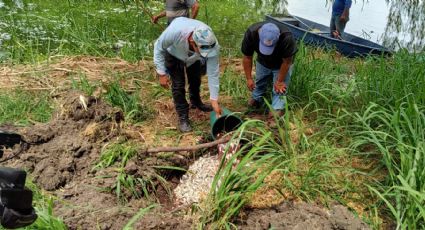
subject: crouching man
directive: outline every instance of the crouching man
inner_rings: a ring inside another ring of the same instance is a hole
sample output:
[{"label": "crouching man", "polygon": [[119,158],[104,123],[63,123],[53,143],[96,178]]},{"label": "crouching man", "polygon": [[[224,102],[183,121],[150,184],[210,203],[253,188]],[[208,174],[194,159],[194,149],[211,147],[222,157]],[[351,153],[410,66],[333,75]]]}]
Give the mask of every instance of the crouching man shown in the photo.
[{"label": "crouching man", "polygon": [[[248,88],[252,93],[251,99],[249,101],[249,106],[257,108],[263,103],[263,97],[266,92],[268,85],[273,82],[271,104],[272,110],[269,114],[269,118],[273,118],[273,109],[279,117],[284,114],[285,102],[282,96],[286,94],[289,85],[292,72],[293,62],[294,56],[297,51],[296,43],[290,31],[285,26],[276,24],[269,22],[259,22],[250,26],[245,33],[241,48],[242,53],[244,54],[243,61],[243,66]],[[257,55],[256,64],[256,75],[254,80],[252,76],[252,68],[254,51]]]},{"label": "crouching man", "polygon": [[[183,17],[178,17],[172,21],[170,25],[163,32],[154,44],[154,61],[161,86],[168,88],[170,79],[171,83],[172,94],[176,111],[178,115],[178,127],[181,132],[188,132],[192,130],[189,120],[189,105],[186,99],[185,84],[186,74],[189,86],[189,95],[191,106],[205,112],[215,111],[218,117],[221,113],[221,109],[218,102],[219,86],[219,46],[216,38],[210,27],[200,21]],[[201,62],[206,62],[211,105],[203,103],[200,96],[201,72]]]}]

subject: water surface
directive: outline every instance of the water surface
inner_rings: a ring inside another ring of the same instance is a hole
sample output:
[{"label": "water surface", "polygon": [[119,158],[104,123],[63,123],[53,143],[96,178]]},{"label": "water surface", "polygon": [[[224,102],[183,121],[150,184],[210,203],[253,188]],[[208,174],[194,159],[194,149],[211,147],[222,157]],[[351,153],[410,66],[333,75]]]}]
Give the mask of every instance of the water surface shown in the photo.
[{"label": "water surface", "polygon": [[[366,2],[360,0],[354,1],[350,10],[350,20],[347,25],[345,31],[352,34],[363,37],[375,42],[382,43],[383,41],[382,37],[385,32],[387,21],[387,17],[389,13],[389,7],[385,1],[386,0],[373,0]],[[288,0],[288,6],[287,8],[290,14],[302,17],[328,26],[330,22],[331,12],[331,3],[326,4],[326,0]]]}]

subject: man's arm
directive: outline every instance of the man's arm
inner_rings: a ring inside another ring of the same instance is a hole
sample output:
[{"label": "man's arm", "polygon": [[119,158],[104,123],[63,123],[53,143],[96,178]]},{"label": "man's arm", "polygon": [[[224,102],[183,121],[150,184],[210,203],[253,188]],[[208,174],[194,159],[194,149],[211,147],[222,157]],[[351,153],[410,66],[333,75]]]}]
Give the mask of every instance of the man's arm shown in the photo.
[{"label": "man's arm", "polygon": [[167,48],[171,46],[172,46],[173,42],[177,39],[174,33],[170,33],[169,30],[165,30],[160,36],[154,44],[154,63],[156,67],[156,71],[159,77],[159,80],[162,87],[168,88],[169,84],[168,83],[168,79],[165,64],[165,53]]},{"label": "man's arm", "polygon": [[153,16],[152,15],[151,22],[155,24],[156,24],[160,18],[165,17],[166,15],[166,11],[163,11],[157,15]]},{"label": "man's arm", "polygon": [[343,22],[347,22],[349,18],[349,8],[345,8],[340,18],[341,21]]},{"label": "man's arm", "polygon": [[251,56],[244,56],[243,59],[243,67],[247,82],[247,86],[250,91],[254,90],[255,86],[255,84],[252,75],[252,69],[253,57]]},{"label": "man's arm", "polygon": [[345,3],[344,10],[340,18],[340,20],[344,23],[348,21],[349,17],[349,12],[352,2],[351,0],[346,0]]},{"label": "man's arm", "polygon": [[154,47],[154,63],[156,67],[157,77],[158,75],[160,85],[165,88],[167,88],[169,87],[169,83],[168,78],[166,73],[165,62],[165,51],[162,47],[162,44],[161,37],[155,42]]},{"label": "man's arm", "polygon": [[287,87],[285,83],[285,79],[290,67],[291,66],[293,61],[293,57],[287,57],[289,58],[284,58],[282,63],[278,74],[278,78],[274,85],[274,88],[277,93],[285,93],[287,89],[286,89]]},{"label": "man's arm", "polygon": [[247,82],[247,86],[250,91],[254,91],[255,85],[252,75],[253,56],[255,51],[254,49],[255,45],[253,41],[251,32],[249,28],[248,28],[244,35],[244,37],[241,46],[241,52],[242,52],[244,56],[242,62],[243,67],[245,75]]},{"label": "man's arm", "polygon": [[191,10],[191,18],[194,19],[196,18],[199,10],[199,6],[200,8],[198,1],[194,1],[196,2],[192,5]]},{"label": "man's arm", "polygon": [[221,115],[221,109],[218,103],[219,91],[219,57],[217,56],[215,57],[211,57],[207,59],[207,69],[208,83],[210,94],[210,99],[213,109],[216,113],[217,117]]}]

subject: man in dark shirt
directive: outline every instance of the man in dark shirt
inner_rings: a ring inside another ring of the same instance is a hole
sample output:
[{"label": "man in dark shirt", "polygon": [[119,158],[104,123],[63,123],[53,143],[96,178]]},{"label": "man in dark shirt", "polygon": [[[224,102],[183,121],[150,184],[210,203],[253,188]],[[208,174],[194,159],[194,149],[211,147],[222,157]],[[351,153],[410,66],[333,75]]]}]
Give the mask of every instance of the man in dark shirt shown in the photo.
[{"label": "man in dark shirt", "polygon": [[[293,60],[294,56],[297,51],[296,43],[290,31],[285,26],[276,24],[269,22],[260,22],[252,25],[246,31],[242,44],[241,50],[244,55],[243,60],[243,66],[247,82],[247,87],[252,92],[252,96],[249,102],[250,107],[258,107],[263,101],[263,97],[266,92],[269,82],[273,81],[272,97],[271,108],[276,111],[278,116],[282,116],[285,106],[285,101],[282,96],[286,94],[292,72]],[[253,55],[255,51],[257,54],[255,83],[252,75],[252,71]],[[270,111],[269,118],[273,117],[273,111]]]}]

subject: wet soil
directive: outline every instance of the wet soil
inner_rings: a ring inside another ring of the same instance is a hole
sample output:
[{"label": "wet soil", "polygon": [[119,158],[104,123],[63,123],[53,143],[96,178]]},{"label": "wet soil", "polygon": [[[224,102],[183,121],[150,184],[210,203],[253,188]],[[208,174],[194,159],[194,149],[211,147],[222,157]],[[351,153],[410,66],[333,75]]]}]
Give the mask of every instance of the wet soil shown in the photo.
[{"label": "wet soil", "polygon": [[356,217],[344,206],[337,204],[332,205],[329,209],[322,208],[313,204],[301,203],[285,202],[275,208],[263,209],[254,209],[245,211],[243,220],[239,222],[240,229],[254,230],[279,229],[297,229],[301,230],[308,229],[330,229],[341,230],[339,229],[353,230],[370,229],[367,224],[366,224]]},{"label": "wet soil", "polygon": [[[18,158],[11,161],[8,166],[27,169],[31,174],[31,178],[38,186],[49,192],[58,198],[55,205],[54,215],[62,218],[69,229],[120,229],[141,209],[151,205],[152,199],[132,197],[130,192],[124,190],[122,196],[126,202],[118,198],[115,193],[118,170],[113,167],[94,170],[93,166],[99,161],[102,149],[109,144],[124,139],[138,139],[140,146],[144,144],[143,136],[127,135],[136,129],[124,123],[124,117],[121,111],[94,97],[87,97],[78,92],[70,92],[58,100],[58,109],[49,123],[22,128],[6,125],[0,127],[4,130],[12,131],[20,133],[28,144]],[[155,193],[161,207],[147,214],[134,225],[135,229],[189,229],[195,227],[190,219],[182,212],[175,212],[175,203],[171,192],[178,184],[183,172],[173,170],[167,167],[179,167],[185,169],[193,162],[195,158],[174,154],[157,155],[139,154],[127,163],[124,169],[126,174],[149,182],[148,190]],[[309,204],[301,203],[295,204],[285,203],[275,208],[246,210],[238,224],[241,229],[367,229],[367,225],[362,222],[344,207],[340,205],[335,205],[328,210]]]},{"label": "wet soil", "polygon": [[29,145],[28,149],[20,155],[20,160],[15,161],[15,166],[29,170],[32,174],[34,181],[45,190],[52,191],[59,189],[75,179],[81,180],[81,178],[87,175],[91,169],[92,165],[98,158],[101,148],[105,142],[111,141],[119,135],[120,131],[120,124],[123,120],[123,116],[122,112],[109,106],[93,97],[86,98],[87,102],[87,108],[86,110],[80,101],[80,94],[73,92],[66,96],[61,102],[61,109],[53,116],[55,117],[51,122],[44,124],[38,124],[23,129],[19,131]]},{"label": "wet soil", "polygon": [[[8,124],[0,127],[4,130],[18,132],[28,144],[16,158],[8,162],[8,166],[25,169],[31,173],[31,178],[38,186],[59,198],[55,207],[54,214],[62,218],[69,229],[121,229],[138,210],[149,205],[152,200],[133,198],[131,193],[124,190],[122,196],[127,202],[117,198],[115,193],[118,170],[113,167],[103,169],[93,170],[94,165],[99,161],[102,149],[108,144],[125,139],[131,139],[128,134],[131,128],[124,124],[124,117],[121,111],[94,97],[87,97],[78,92],[70,92],[59,99],[58,109],[49,123],[39,124],[24,128],[14,127]],[[151,181],[149,189],[156,192],[159,200],[164,206],[172,205],[172,195],[165,187],[173,188],[177,185],[180,174],[171,170],[155,168],[159,166],[168,166],[185,168],[189,161],[182,156],[172,155],[165,157],[160,157],[141,154],[128,162],[124,171],[135,178],[142,178],[147,181]],[[139,141],[143,147],[143,140],[132,140]]]},{"label": "wet soil", "polygon": [[184,214],[168,212],[164,212],[160,209],[155,211],[147,214],[139,221],[134,225],[134,229],[140,229],[155,230],[159,229],[164,230],[179,230],[194,229],[193,223],[189,218],[185,218]]},{"label": "wet soil", "polygon": [[[78,92],[68,92],[69,79],[68,75],[78,70],[83,70],[90,80],[102,81],[104,77],[104,67],[113,65],[113,69],[139,71],[145,69],[143,65],[132,66],[125,62],[102,61],[95,58],[77,58],[51,67],[55,74],[47,76],[52,89],[63,87],[64,93],[57,94],[57,110],[50,122],[45,124],[37,124],[24,128],[11,125],[1,125],[0,129],[20,133],[29,144],[17,158],[7,162],[7,166],[27,169],[31,178],[39,187],[58,198],[55,202],[54,215],[63,219],[69,229],[122,229],[139,210],[149,206],[153,201],[146,198],[135,198],[127,191],[123,191],[124,202],[115,193],[118,171],[117,167],[93,170],[93,166],[99,161],[102,149],[112,143],[127,140],[135,141],[141,146],[171,146],[176,144],[176,137],[172,138],[160,134],[167,130],[175,130],[177,119],[171,99],[154,101],[154,107],[157,118],[145,126],[132,126],[125,122],[122,112],[95,97],[87,97]],[[158,167],[159,166],[187,168],[200,155],[189,153],[187,154],[139,155],[128,162],[124,169],[127,175],[153,182],[149,189],[156,194],[160,207],[146,214],[134,225],[134,229],[190,229],[194,227],[190,217],[185,216],[186,210],[176,211],[171,191],[176,187],[182,172]],[[237,224],[241,229],[367,229],[367,226],[341,205],[335,205],[329,210],[311,204],[286,202],[273,208],[245,210]],[[191,109],[190,117],[196,127],[204,125],[204,131],[208,129],[208,114]],[[19,86],[36,86],[47,88],[38,78],[22,77],[17,81],[10,80],[12,76],[19,76],[15,73],[9,75],[10,84],[17,82]],[[192,145],[199,141],[195,134],[178,136],[180,145]],[[169,190],[165,189],[164,183],[168,184]],[[5,152],[6,156],[15,152]],[[226,107],[230,106],[223,100]],[[209,132],[205,136],[210,137]],[[161,180],[158,176],[166,180]]]}]

